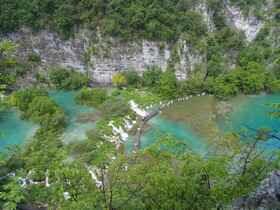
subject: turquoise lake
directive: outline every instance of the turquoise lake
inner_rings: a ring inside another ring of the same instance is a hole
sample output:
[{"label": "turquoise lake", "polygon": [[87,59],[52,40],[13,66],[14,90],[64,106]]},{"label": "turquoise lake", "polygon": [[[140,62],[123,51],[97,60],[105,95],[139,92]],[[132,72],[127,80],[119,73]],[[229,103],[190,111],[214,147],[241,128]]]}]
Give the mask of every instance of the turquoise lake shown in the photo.
[{"label": "turquoise lake", "polygon": [[156,140],[158,136],[162,134],[165,135],[165,134],[174,136],[177,139],[186,143],[187,147],[189,147],[192,151],[197,152],[201,154],[205,154],[207,151],[206,146],[203,141],[201,137],[200,137],[196,134],[189,128],[185,125],[183,123],[170,121],[159,116],[157,116],[157,117],[151,120],[149,124],[153,127],[147,131],[143,136],[141,140],[141,147],[144,148],[150,145]]},{"label": "turquoise lake", "polygon": [[19,113],[15,111],[6,111],[4,112],[0,112],[0,151],[3,151],[7,146],[20,144],[25,140],[33,136],[33,135],[38,127],[32,123],[24,120],[20,119]]},{"label": "turquoise lake", "polygon": [[86,131],[90,129],[94,128],[95,124],[94,122],[81,123],[77,122],[77,116],[80,114],[91,113],[96,111],[94,110],[96,109],[85,106],[80,105],[76,103],[74,98],[75,96],[75,91],[50,91],[49,94],[52,99],[61,107],[63,108],[65,113],[67,125],[65,132],[63,136],[63,140],[65,143],[69,143],[78,140],[82,140],[87,137],[86,136]]},{"label": "turquoise lake", "polygon": [[[258,96],[249,96],[237,103],[239,105],[234,105],[232,112],[227,115],[227,118],[217,122],[221,131],[225,133],[233,131],[239,132],[247,126],[255,129],[262,128],[270,128],[276,131],[280,131],[280,120],[272,118],[269,114],[274,109],[268,104],[276,103],[280,103],[280,95],[260,95]],[[163,116],[158,116],[149,122],[151,128],[146,131],[141,140],[141,145],[143,149],[154,142],[159,134],[168,135],[173,135],[178,139],[183,141],[194,151],[200,153],[207,153],[207,147],[206,140],[198,133],[192,130],[190,126],[182,122],[175,122],[162,117]],[[76,104],[74,98],[75,92],[55,91],[50,91],[49,94],[54,101],[65,110],[67,121],[67,126],[62,140],[67,143],[85,138],[87,130],[94,128],[95,124],[92,122],[81,123],[77,122],[77,117],[79,114],[94,113],[95,109]],[[6,112],[0,112],[0,129],[1,133],[0,138],[0,148],[1,150],[8,145],[21,144],[35,133],[37,126],[30,122],[20,119],[18,113],[14,111],[8,111]],[[280,142],[274,139],[270,139],[261,146],[268,150],[280,148]],[[131,148],[131,139],[126,145]]]},{"label": "turquoise lake", "polygon": [[[257,96],[249,96],[242,102],[237,106],[233,107],[233,112],[229,113],[228,119],[221,122],[219,124],[222,130],[226,132],[234,131],[237,132],[243,131],[247,135],[253,135],[255,134],[254,130],[263,128],[268,129],[275,133],[280,132],[280,119],[273,118],[271,115],[271,112],[276,111],[270,106],[275,103],[280,103],[280,95],[259,95]],[[269,139],[260,146],[268,150],[272,150],[276,148],[280,148],[280,141],[276,139]]]},{"label": "turquoise lake", "polygon": [[[226,117],[219,120],[217,119],[215,123],[223,135],[230,132],[234,132],[246,134],[249,137],[254,137],[257,133],[247,128],[252,128],[255,130],[262,128],[269,128],[276,132],[280,131],[280,119],[271,118],[270,113],[274,110],[270,105],[274,103],[280,103],[280,95],[259,95],[257,96],[249,96],[237,102],[239,105],[233,104],[232,110]],[[158,116],[149,122],[151,128],[146,131],[141,140],[141,147],[144,148],[156,141],[157,137],[160,135],[171,135],[184,142],[195,152],[202,154],[207,154],[207,143],[211,143],[211,139],[206,140],[199,133],[192,130],[186,123],[167,120],[161,116]],[[264,143],[260,144],[259,147],[268,151],[280,148],[280,141],[275,139],[269,139]],[[132,148],[132,141],[131,138],[127,144],[129,148]],[[186,110],[184,111],[188,112],[191,110]]]},{"label": "turquoise lake", "polygon": [[[94,109],[76,104],[74,99],[75,91],[50,91],[49,94],[54,101],[60,106],[64,109],[66,117],[67,125],[63,139],[66,143],[69,142],[86,137],[86,131],[94,127],[94,122],[83,123],[79,123],[75,120],[77,116],[82,113],[94,112]],[[24,120],[20,119],[19,114],[15,111],[11,110],[6,112],[0,112],[0,150],[3,150],[7,145],[21,144],[27,140],[32,137],[38,127],[29,121]]]}]

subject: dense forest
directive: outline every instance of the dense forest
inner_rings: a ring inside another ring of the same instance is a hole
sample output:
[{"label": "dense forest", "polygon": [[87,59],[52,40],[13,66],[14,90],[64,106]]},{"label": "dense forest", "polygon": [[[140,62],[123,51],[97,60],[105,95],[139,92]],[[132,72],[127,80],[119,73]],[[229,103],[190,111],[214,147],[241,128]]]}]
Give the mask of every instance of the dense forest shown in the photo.
[{"label": "dense forest", "polygon": [[[229,25],[226,20],[225,5],[228,1],[214,0],[206,0],[208,8],[212,11],[215,30],[211,31],[200,13],[195,10],[202,0],[34,0],[0,0],[0,32],[2,37],[23,27],[29,27],[35,32],[44,29],[56,32],[62,39],[69,40],[80,30],[85,28],[100,33],[105,37],[113,37],[126,42],[137,40],[147,40],[171,44],[175,49],[179,40],[184,40],[200,52],[206,54],[204,65],[197,66],[186,80],[177,80],[175,73],[177,55],[175,50],[172,51],[172,58],[165,71],[156,66],[149,67],[140,76],[134,69],[115,73],[110,87],[97,86],[89,75],[72,69],[54,66],[43,74],[40,70],[42,60],[39,55],[31,51],[26,58],[20,59],[16,53],[19,46],[12,41],[5,38],[0,40],[0,113],[9,110],[16,110],[22,119],[38,125],[35,135],[23,145],[9,147],[7,152],[1,153],[0,164],[0,208],[4,210],[26,209],[75,210],[109,209],[107,210],[138,209],[156,210],[183,209],[189,210],[232,209],[257,209],[258,206],[236,206],[237,201],[248,198],[271,172],[279,170],[279,149],[268,155],[257,146],[268,141],[267,137],[272,130],[262,129],[258,130],[252,135],[247,135],[246,131],[231,132],[212,140],[206,156],[192,150],[188,144],[171,135],[158,135],[154,144],[135,151],[126,151],[124,144],[114,133],[114,127],[123,127],[123,121],[128,119],[136,122],[129,135],[135,135],[143,119],[129,106],[132,100],[142,107],[150,106],[188,97],[207,95],[219,101],[226,101],[240,95],[276,94],[280,93],[280,45],[277,41],[280,25],[280,0],[274,0],[272,10],[267,14],[262,13],[262,7],[266,6],[266,0],[229,0],[231,4],[239,8],[247,15],[253,14],[264,21],[264,25],[254,41],[248,42],[244,34]],[[68,122],[66,111],[51,98],[49,90],[75,91],[75,103],[96,109],[95,126],[87,131],[85,139],[65,144],[63,138]],[[273,109],[273,113],[266,113],[272,118],[280,120],[280,104],[269,104]],[[35,82],[24,87],[20,82],[26,75],[31,76]]]},{"label": "dense forest", "polygon": [[[159,40],[166,40],[170,41],[175,40],[183,33],[187,32],[190,36],[198,38],[203,37],[207,31],[205,23],[203,23],[201,15],[194,11],[194,7],[200,3],[200,1],[188,0],[174,0],[176,1],[166,0],[162,1],[158,0],[131,1],[117,0],[110,0],[106,1],[96,0],[89,1],[83,0],[58,1],[48,0],[40,1],[16,0],[18,1],[3,0],[1,4],[0,17],[0,32],[6,32],[13,31],[23,26],[30,26],[36,30],[46,27],[55,30],[65,37],[71,36],[76,27],[87,27],[95,30],[98,26],[103,33],[113,36],[119,36],[125,39],[130,39],[141,38]],[[220,29],[226,27],[225,19],[223,9],[223,1],[215,0],[206,0],[209,8],[214,11],[214,18],[215,26]],[[231,0],[232,3],[246,10],[253,7],[257,11],[264,4],[264,0],[243,1],[239,0]],[[279,10],[275,10],[274,17],[277,21],[279,17]],[[277,7],[279,7],[279,0],[274,0]]]}]

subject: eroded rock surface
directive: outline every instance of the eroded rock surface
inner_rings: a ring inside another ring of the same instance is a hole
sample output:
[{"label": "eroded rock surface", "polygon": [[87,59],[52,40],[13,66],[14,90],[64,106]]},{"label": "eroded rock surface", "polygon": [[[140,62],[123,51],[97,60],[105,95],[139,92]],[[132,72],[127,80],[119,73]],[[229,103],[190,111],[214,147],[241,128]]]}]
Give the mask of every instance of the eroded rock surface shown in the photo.
[{"label": "eroded rock surface", "polygon": [[242,209],[251,209],[262,210],[267,209],[272,210],[279,210],[280,208],[280,172],[279,170],[271,173],[271,175],[263,181],[256,191],[252,193],[247,197],[240,199],[236,202],[234,210],[235,209],[237,210]]}]

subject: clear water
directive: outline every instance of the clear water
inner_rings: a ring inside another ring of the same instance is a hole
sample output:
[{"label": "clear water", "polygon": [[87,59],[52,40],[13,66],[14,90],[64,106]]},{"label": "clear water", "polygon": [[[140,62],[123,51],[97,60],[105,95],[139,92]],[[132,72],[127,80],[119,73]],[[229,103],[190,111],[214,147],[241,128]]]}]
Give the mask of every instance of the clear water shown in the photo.
[{"label": "clear water", "polygon": [[[93,122],[84,123],[80,123],[76,122],[76,117],[81,113],[86,113],[96,111],[94,109],[76,104],[74,99],[75,91],[50,91],[49,94],[52,99],[60,106],[64,109],[66,117],[67,125],[63,139],[66,142],[70,142],[78,139],[82,139],[86,137],[86,131],[94,127],[95,126]],[[7,146],[16,144],[18,145],[23,143],[34,135],[38,126],[37,126],[29,121],[20,119],[19,113],[13,110],[0,113],[0,151],[3,151]]]},{"label": "clear water", "polygon": [[[280,103],[280,95],[261,95],[259,96],[250,96],[238,103],[234,108],[233,112],[228,115],[227,119],[224,119],[218,122],[219,128],[224,132],[234,131],[238,132],[247,126],[251,127],[255,129],[262,128],[270,128],[276,131],[280,131],[280,120],[269,117],[269,113],[274,110],[268,105],[274,103]],[[159,116],[150,121],[151,128],[142,137],[141,145],[143,148],[153,143],[157,138],[159,134],[167,134],[175,136],[176,138],[185,142],[194,151],[201,153],[205,153],[207,146],[205,139],[201,138],[199,133],[194,132],[190,127],[183,123],[175,122]],[[76,121],[78,115],[81,113],[95,112],[95,109],[79,105],[75,103],[74,98],[75,92],[71,91],[50,91],[49,93],[53,100],[65,110],[67,121],[67,127],[63,139],[66,143],[82,139],[86,137],[86,131],[92,128],[95,126],[94,122],[80,123]],[[20,144],[32,136],[38,127],[31,122],[20,119],[18,113],[14,111],[9,111],[5,112],[0,112],[0,150],[2,150],[8,145]],[[268,150],[280,147],[280,141],[273,139],[270,139],[262,146]],[[127,142],[127,147],[132,148],[132,140]]]},{"label": "clear water", "polygon": [[33,136],[33,135],[38,127],[34,124],[28,121],[20,119],[19,114],[15,111],[10,111],[0,112],[0,151],[3,151],[7,149],[7,146],[14,145],[18,145],[22,143],[27,139]]},{"label": "clear water", "polygon": [[[256,133],[253,131],[261,128],[265,128],[270,129],[274,132],[280,132],[280,119],[276,119],[271,117],[270,113],[275,110],[271,106],[271,104],[276,103],[280,103],[280,95],[260,95],[258,96],[249,96],[246,100],[242,101],[239,105],[234,107],[233,112],[229,114],[228,118],[226,120],[219,122],[220,128],[225,132],[229,132],[231,131],[238,132],[242,131],[246,133],[246,135],[252,135]],[[262,147],[268,150],[272,150],[276,148],[280,148],[280,141],[275,139],[269,139],[264,143],[263,142]]]},{"label": "clear water", "polygon": [[[151,126],[144,134],[141,138],[141,148],[145,148],[151,145],[162,135],[169,135],[176,138],[178,140],[184,142],[191,151],[196,152],[202,154],[206,154],[207,151],[206,146],[201,138],[193,132],[192,133],[191,129],[186,126],[182,123],[170,121],[163,118],[159,116],[156,117],[149,121],[149,125]],[[129,138],[128,142],[126,144],[126,149],[128,152],[132,150],[133,146],[133,138]]]},{"label": "clear water", "polygon": [[67,143],[79,140],[83,140],[86,136],[86,132],[91,129],[94,128],[95,124],[94,122],[80,123],[76,121],[79,114],[86,113],[95,112],[95,110],[96,109],[85,106],[80,105],[75,102],[75,91],[51,91],[50,90],[49,95],[58,105],[64,109],[66,118],[67,126],[65,130],[65,132],[63,136],[63,140],[66,144]]},{"label": "clear water", "polygon": [[[280,119],[276,119],[271,117],[269,113],[274,109],[269,105],[275,103],[280,103],[280,95],[261,95],[257,96],[249,96],[244,98],[235,105],[234,104],[233,110],[227,117],[220,120],[216,122],[219,128],[224,134],[228,132],[239,132],[244,130],[247,126],[251,128],[257,129],[262,128],[269,128],[275,131],[280,131]],[[150,121],[150,125],[153,127],[147,131],[143,136],[141,140],[141,145],[143,148],[155,142],[159,134],[168,134],[173,136],[180,140],[184,141],[188,145],[192,148],[192,150],[201,154],[206,154],[207,146],[208,141],[201,137],[200,133],[196,132],[184,123],[180,123],[172,121],[166,120],[159,116]],[[280,147],[280,141],[273,139],[269,139],[264,143],[260,145],[260,146],[268,151],[273,150]],[[132,148],[132,140],[131,138],[127,144],[127,148]],[[251,135],[256,134],[254,131],[248,132],[250,131],[246,130],[247,134]]]},{"label": "clear water", "polygon": [[153,143],[153,141],[157,138],[159,134],[165,134],[173,136],[177,139],[186,143],[189,148],[195,152],[204,153],[206,152],[205,144],[204,144],[202,139],[189,128],[185,125],[181,123],[177,122],[173,122],[162,118],[159,116],[155,118],[150,122],[152,129],[149,129],[143,136],[141,140],[141,145],[142,147],[146,147]]}]

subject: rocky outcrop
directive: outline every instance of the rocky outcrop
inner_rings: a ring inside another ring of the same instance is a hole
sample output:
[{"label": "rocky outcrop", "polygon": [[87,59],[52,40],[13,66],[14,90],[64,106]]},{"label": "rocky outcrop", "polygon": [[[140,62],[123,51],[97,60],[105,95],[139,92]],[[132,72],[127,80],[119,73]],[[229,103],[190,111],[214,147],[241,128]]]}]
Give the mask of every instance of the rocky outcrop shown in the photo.
[{"label": "rocky outcrop", "polygon": [[238,200],[233,208],[237,210],[244,209],[253,209],[258,210],[273,209],[275,210],[280,209],[280,172],[279,170],[271,173],[271,175],[263,181],[258,189],[247,197]]},{"label": "rocky outcrop", "polygon": [[53,33],[44,30],[34,33],[28,29],[24,28],[16,33],[12,33],[8,35],[8,38],[15,42],[17,45],[17,52],[18,58],[26,60],[30,53],[35,53],[41,56],[42,68],[57,66],[57,65],[65,67],[71,67],[79,70],[84,72],[85,68],[82,57],[84,49],[84,41],[78,38],[65,41],[60,39]]},{"label": "rocky outcrop", "polygon": [[256,38],[257,35],[260,31],[263,26],[263,24],[258,18],[251,14],[250,14],[247,16],[245,16],[239,8],[232,5],[229,2],[225,1],[225,5],[227,20],[228,24],[233,27],[240,31],[244,32],[244,33],[246,37],[247,41],[251,42],[252,41]]},{"label": "rocky outcrop", "polygon": [[177,79],[181,80],[185,80],[190,72],[193,72],[198,65],[203,63],[204,61],[205,63],[205,54],[201,53],[197,50],[195,49],[185,41],[181,40],[179,40],[177,44],[177,48],[175,48],[177,52],[178,56],[178,60],[175,65],[175,68],[176,72],[175,72]]},{"label": "rocky outcrop", "polygon": [[98,42],[95,46],[98,50],[91,55],[90,64],[90,71],[92,78],[97,80],[102,83],[110,83],[113,74],[118,71],[121,71],[130,69],[136,71],[141,74],[150,67],[157,66],[164,70],[167,68],[168,62],[170,58],[170,50],[167,45],[161,48],[158,43],[155,42],[143,41],[139,43],[136,42],[124,43],[112,39],[106,48],[106,52],[102,51],[100,44],[104,45],[104,42]]},{"label": "rocky outcrop", "polygon": [[202,1],[201,3],[197,4],[195,10],[202,15],[203,19],[206,24],[208,31],[211,32],[215,31],[215,25],[213,19],[213,11],[210,10],[208,6],[206,1]]},{"label": "rocky outcrop", "polygon": [[[153,66],[159,66],[163,71],[166,69],[171,58],[171,48],[168,44],[148,41],[144,40],[139,42],[122,42],[113,38],[105,40],[90,33],[81,32],[76,34],[75,38],[68,40],[62,40],[55,34],[45,30],[34,32],[25,28],[17,32],[9,34],[8,38],[14,41],[18,46],[17,54],[20,59],[26,60],[30,53],[35,53],[39,55],[41,59],[40,69],[44,70],[58,66],[63,67],[72,68],[91,75],[92,79],[98,83],[107,84],[111,82],[112,76],[115,72],[131,69],[137,71],[140,75],[147,69]],[[186,79],[188,73],[194,69],[196,64],[202,62],[202,57],[189,46],[185,42],[179,41],[178,46],[175,50],[179,56],[175,66],[178,79]],[[85,54],[91,48],[88,61],[85,60]]]}]

